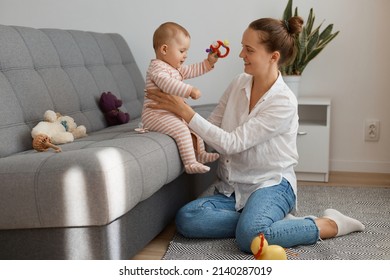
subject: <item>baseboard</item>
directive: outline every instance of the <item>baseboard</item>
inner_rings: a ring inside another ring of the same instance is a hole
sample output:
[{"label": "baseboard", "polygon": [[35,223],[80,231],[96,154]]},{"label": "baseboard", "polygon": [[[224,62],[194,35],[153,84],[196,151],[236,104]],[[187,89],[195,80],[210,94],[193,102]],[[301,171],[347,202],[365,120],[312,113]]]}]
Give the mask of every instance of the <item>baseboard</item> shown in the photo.
[{"label": "baseboard", "polygon": [[363,161],[341,160],[332,160],[331,158],[330,163],[330,170],[333,171],[357,172],[374,173],[390,173],[390,162],[382,161]]},{"label": "baseboard", "polygon": [[296,172],[296,176],[298,181],[309,181],[324,182],[328,182],[329,174],[327,173],[320,173],[302,172]]}]

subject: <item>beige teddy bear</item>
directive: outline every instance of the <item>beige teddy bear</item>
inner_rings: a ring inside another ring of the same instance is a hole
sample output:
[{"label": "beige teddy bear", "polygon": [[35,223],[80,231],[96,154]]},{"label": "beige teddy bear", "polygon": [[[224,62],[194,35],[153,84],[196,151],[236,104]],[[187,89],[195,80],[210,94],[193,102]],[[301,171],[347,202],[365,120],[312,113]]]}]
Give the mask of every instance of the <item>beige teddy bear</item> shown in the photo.
[{"label": "beige teddy bear", "polygon": [[[51,110],[47,110],[44,115],[44,121],[39,122],[32,130],[31,134],[33,139],[36,140],[34,145],[34,140],[33,141],[33,145],[34,149],[39,150],[39,145],[45,143],[62,144],[72,142],[76,139],[87,136],[86,129],[84,125],[77,126],[73,118],[67,116],[63,116]],[[41,151],[46,151],[48,147],[45,149],[43,145]],[[43,134],[43,136],[48,138],[41,138]],[[41,140],[45,139],[45,141]]]}]

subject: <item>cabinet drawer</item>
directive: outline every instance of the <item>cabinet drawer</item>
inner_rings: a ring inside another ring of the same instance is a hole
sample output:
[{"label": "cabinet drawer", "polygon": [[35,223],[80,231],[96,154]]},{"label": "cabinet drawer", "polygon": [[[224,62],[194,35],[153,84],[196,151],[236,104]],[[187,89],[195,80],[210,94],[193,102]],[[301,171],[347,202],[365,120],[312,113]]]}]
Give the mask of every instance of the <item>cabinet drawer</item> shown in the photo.
[{"label": "cabinet drawer", "polygon": [[295,169],[298,172],[323,172],[327,173],[329,166],[329,129],[327,126],[315,125],[300,125],[299,127],[297,139],[297,146],[299,157],[298,164]]}]

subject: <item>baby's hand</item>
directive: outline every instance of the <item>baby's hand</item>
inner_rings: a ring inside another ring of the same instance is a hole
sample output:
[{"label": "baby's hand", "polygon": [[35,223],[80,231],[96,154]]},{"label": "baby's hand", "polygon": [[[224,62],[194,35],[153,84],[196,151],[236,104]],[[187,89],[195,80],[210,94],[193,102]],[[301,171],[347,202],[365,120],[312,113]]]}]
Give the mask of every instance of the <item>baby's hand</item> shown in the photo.
[{"label": "baby's hand", "polygon": [[208,57],[207,59],[211,66],[212,68],[217,61],[218,61],[218,57],[217,53],[215,53],[209,52]]},{"label": "baby's hand", "polygon": [[193,86],[191,93],[190,92],[190,97],[195,100],[200,98],[201,97],[201,93],[200,90],[194,87]]}]

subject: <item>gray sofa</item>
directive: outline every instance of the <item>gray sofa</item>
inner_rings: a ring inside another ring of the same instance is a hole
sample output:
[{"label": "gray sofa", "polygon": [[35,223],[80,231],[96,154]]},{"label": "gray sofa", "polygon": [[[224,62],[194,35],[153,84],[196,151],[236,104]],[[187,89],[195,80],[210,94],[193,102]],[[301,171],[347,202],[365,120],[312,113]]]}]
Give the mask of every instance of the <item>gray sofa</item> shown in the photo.
[{"label": "gray sofa", "polygon": [[[41,29],[0,25],[0,259],[130,259],[172,221],[178,208],[201,193],[214,178],[215,163],[212,167],[212,171],[205,175],[188,175],[184,172],[175,142],[168,136],[154,132],[139,134],[134,131],[140,121],[144,91],[144,80],[125,40],[119,34],[107,34],[71,30]],[[73,117],[78,125],[86,125],[88,136],[63,145],[61,154],[51,150],[39,152],[32,149],[31,129],[42,119],[45,111],[49,109]],[[98,106],[99,95],[109,90],[124,101],[121,110],[130,113],[131,120],[127,124],[107,127],[104,117]],[[203,105],[195,108],[206,117],[214,105]]]}]

